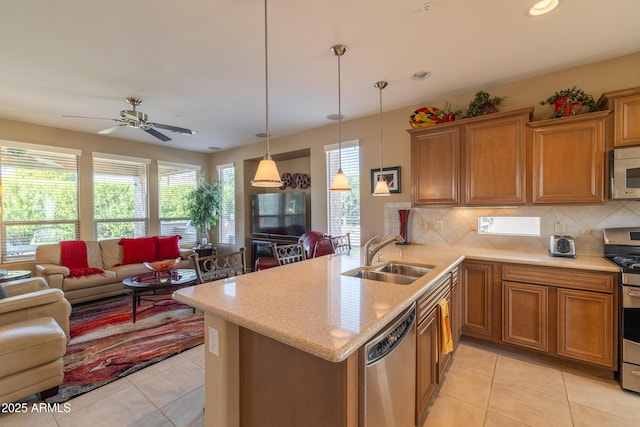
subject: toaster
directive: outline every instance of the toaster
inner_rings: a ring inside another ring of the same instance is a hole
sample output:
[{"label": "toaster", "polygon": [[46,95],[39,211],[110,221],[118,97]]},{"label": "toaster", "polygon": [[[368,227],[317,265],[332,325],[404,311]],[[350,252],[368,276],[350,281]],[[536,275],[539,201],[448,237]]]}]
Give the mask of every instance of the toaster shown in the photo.
[{"label": "toaster", "polygon": [[550,236],[550,246],[549,251],[551,256],[562,257],[569,257],[576,258],[575,246],[575,242],[572,236],[566,235],[561,235],[555,234]]}]

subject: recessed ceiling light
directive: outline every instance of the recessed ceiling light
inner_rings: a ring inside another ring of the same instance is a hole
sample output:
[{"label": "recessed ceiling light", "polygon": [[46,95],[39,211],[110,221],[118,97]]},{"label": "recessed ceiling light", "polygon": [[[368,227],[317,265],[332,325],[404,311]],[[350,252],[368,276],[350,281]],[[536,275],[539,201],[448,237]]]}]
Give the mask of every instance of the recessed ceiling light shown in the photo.
[{"label": "recessed ceiling light", "polygon": [[534,16],[539,16],[547,13],[551,11],[557,7],[559,3],[559,0],[541,0],[534,4],[529,11],[529,15]]},{"label": "recessed ceiling light", "polygon": [[344,119],[345,117],[344,115],[340,115],[336,113],[332,114],[330,114],[325,117],[329,120],[333,120]]},{"label": "recessed ceiling light", "polygon": [[411,78],[414,80],[423,80],[429,77],[430,77],[431,73],[427,71],[418,71],[413,74]]},{"label": "recessed ceiling light", "polygon": [[261,133],[256,133],[255,136],[259,138],[266,138],[267,136],[267,134],[263,132],[259,132]]}]

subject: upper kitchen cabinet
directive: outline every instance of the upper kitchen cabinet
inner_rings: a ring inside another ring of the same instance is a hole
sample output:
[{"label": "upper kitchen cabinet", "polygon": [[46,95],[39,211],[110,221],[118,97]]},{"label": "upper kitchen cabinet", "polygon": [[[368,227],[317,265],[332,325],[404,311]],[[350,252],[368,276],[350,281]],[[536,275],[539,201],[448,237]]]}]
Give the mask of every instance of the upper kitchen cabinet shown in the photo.
[{"label": "upper kitchen cabinet", "polygon": [[618,147],[636,145],[640,145],[640,87],[632,88],[604,93],[597,102],[600,109],[609,109],[614,111],[614,147]]},{"label": "upper kitchen cabinet", "polygon": [[461,205],[465,206],[510,205],[518,205],[526,203],[526,125],[529,121],[533,112],[533,107],[502,113],[494,113],[489,115],[440,124],[427,128],[409,130],[412,143],[412,201],[414,205]]},{"label": "upper kitchen cabinet", "polygon": [[608,167],[605,161],[607,134],[610,130],[610,111],[604,111],[529,123],[531,134],[532,179],[531,200],[532,204],[561,203],[606,203],[606,179]]}]

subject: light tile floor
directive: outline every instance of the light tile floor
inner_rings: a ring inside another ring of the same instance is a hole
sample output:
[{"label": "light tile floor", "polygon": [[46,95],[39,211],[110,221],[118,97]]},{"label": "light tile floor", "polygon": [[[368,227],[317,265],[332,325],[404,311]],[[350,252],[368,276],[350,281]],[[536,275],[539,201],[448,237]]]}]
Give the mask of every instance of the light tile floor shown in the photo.
[{"label": "light tile floor", "polygon": [[[458,348],[443,385],[430,408],[424,427],[525,426],[640,426],[640,394],[622,391],[613,379],[599,377],[593,374],[515,354],[473,341],[463,340]],[[91,426],[142,426],[146,427],[165,426],[203,426],[204,385],[204,347],[200,346],[69,401],[69,413],[53,413],[30,411],[25,414],[0,414],[0,426],[22,427]]]}]

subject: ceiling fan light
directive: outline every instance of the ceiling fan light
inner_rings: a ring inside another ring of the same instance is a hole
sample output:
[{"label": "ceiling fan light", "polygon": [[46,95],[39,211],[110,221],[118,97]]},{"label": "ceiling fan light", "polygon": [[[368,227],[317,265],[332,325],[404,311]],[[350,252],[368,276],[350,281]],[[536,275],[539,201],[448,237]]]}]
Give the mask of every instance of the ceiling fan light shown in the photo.
[{"label": "ceiling fan light", "polygon": [[351,187],[350,187],[346,176],[343,172],[341,167],[337,173],[334,177],[329,191],[351,191]]},{"label": "ceiling fan light", "polygon": [[560,0],[540,0],[532,6],[528,13],[532,16],[539,16],[550,12],[558,6]]},{"label": "ceiling fan light", "polygon": [[377,182],[373,194],[372,192],[372,196],[390,196],[390,191],[388,185],[386,181],[382,175],[380,175]]},{"label": "ceiling fan light", "polygon": [[282,183],[275,161],[272,160],[268,152],[264,158],[260,161],[254,178],[251,182],[251,185],[257,187],[280,187]]}]

